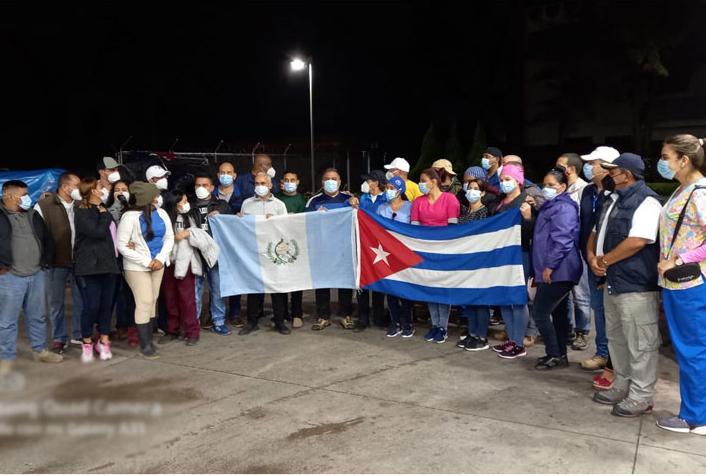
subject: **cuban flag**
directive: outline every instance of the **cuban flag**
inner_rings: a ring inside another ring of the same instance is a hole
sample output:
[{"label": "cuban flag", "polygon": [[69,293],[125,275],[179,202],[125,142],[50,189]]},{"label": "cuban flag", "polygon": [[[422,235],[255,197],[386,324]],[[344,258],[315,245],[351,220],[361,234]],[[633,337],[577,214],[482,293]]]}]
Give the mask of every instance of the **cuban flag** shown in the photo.
[{"label": "cuban flag", "polygon": [[360,287],[416,301],[462,305],[506,305],[527,303],[527,293],[522,262],[520,212],[511,211],[479,221],[443,227],[427,227],[401,223],[359,210],[357,214],[359,267],[357,271]]},{"label": "cuban flag", "polygon": [[248,215],[243,217],[232,215],[217,215],[208,219],[214,238],[221,250],[218,261],[221,296],[246,294],[279,293],[322,288],[356,288],[356,276],[354,210],[350,208],[321,212],[313,212],[269,217]]}]

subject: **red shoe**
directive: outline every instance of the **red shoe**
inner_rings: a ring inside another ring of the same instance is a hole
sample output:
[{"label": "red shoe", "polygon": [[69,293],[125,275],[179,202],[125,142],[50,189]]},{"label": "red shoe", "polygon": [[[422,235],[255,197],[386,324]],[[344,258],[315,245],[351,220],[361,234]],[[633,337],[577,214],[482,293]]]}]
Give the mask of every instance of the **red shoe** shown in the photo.
[{"label": "red shoe", "polygon": [[136,327],[128,327],[127,334],[127,340],[128,344],[131,348],[135,348],[139,347],[139,338],[138,334],[137,329]]},{"label": "red shoe", "polygon": [[593,387],[595,390],[602,391],[609,390],[613,384],[613,380],[603,377],[603,375],[598,375],[593,377]]}]

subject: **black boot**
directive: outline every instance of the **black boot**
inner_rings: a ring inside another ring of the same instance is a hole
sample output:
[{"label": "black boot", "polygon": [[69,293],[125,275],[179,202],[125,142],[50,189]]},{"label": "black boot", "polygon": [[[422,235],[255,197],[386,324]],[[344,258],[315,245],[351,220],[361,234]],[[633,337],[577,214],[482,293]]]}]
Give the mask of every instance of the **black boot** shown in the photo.
[{"label": "black boot", "polygon": [[146,324],[137,324],[138,336],[139,334],[140,351],[143,357],[150,359],[155,359],[159,357],[153,345],[152,340],[152,335],[153,331],[151,322]]}]

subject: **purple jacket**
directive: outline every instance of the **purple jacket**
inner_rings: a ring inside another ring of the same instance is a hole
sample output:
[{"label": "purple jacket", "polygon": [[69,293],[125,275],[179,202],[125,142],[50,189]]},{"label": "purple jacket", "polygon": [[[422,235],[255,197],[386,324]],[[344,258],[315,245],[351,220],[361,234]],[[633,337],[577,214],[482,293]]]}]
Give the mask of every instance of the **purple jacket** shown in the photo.
[{"label": "purple jacket", "polygon": [[552,282],[567,281],[578,283],[582,274],[583,269],[579,249],[579,231],[580,225],[577,205],[568,194],[564,193],[551,200],[547,201],[540,210],[535,223],[532,246],[532,270],[536,283],[543,283],[543,269],[548,268],[553,269]]}]

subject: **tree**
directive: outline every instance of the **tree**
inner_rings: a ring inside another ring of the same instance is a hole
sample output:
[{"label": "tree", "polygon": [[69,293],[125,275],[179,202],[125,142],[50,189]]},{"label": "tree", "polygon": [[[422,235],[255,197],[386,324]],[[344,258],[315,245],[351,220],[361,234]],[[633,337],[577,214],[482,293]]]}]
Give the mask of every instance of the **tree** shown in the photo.
[{"label": "tree", "polygon": [[483,153],[484,153],[487,147],[487,139],[485,129],[479,120],[476,124],[473,141],[470,147],[468,154],[466,155],[465,166],[469,166],[480,165]]},{"label": "tree", "polygon": [[442,155],[444,149],[439,139],[437,129],[433,121],[432,120],[424,136],[421,147],[420,156],[410,174],[411,175],[416,178],[424,170],[430,167],[433,162]]}]

